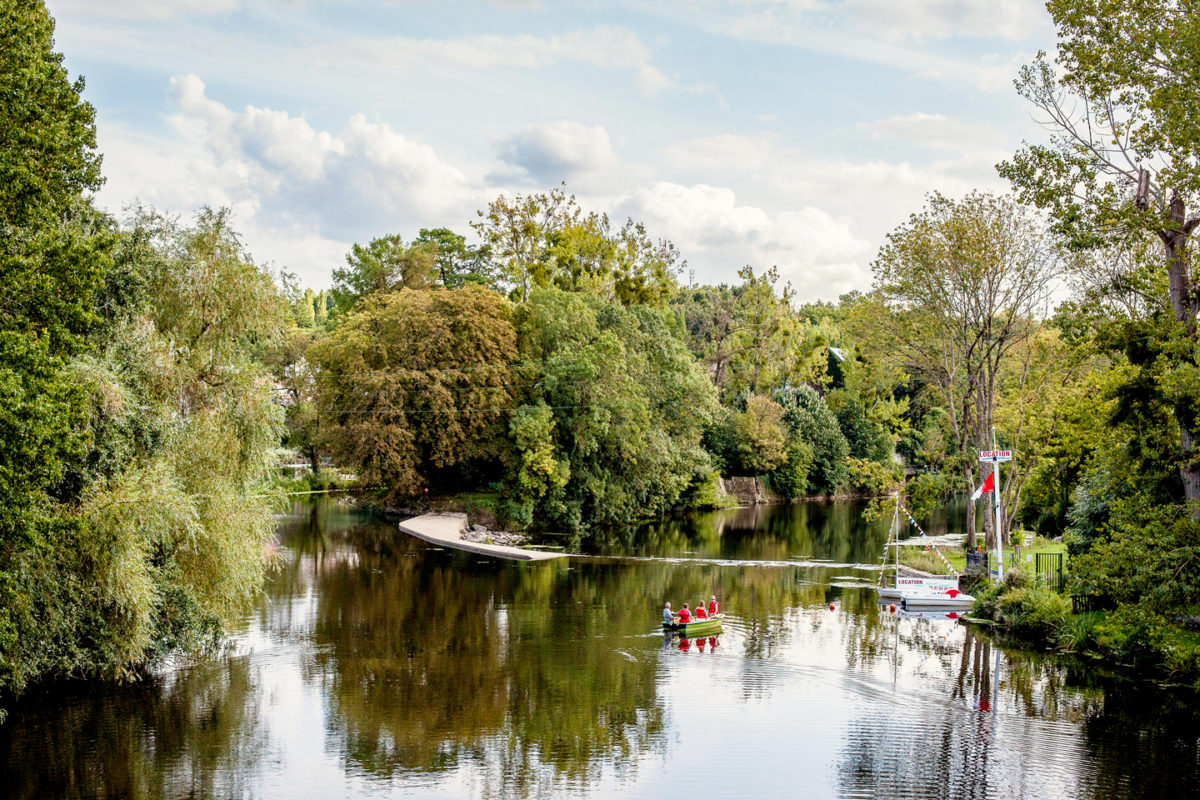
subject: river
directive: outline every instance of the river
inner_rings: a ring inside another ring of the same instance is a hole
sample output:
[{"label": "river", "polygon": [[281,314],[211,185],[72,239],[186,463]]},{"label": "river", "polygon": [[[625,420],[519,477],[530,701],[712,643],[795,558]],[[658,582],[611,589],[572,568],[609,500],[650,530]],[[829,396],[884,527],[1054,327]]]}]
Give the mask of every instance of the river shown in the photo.
[{"label": "river", "polygon": [[[278,522],[282,566],[221,653],[167,669],[136,685],[70,684],[47,687],[22,699],[0,730],[0,795],[15,798],[508,798],[745,798],[1184,798],[1200,792],[1200,718],[1194,696],[1110,677],[1034,654],[1005,650],[953,620],[902,617],[876,605],[873,587],[887,521],[866,522],[856,503],[811,504],[702,514],[583,541],[590,556],[533,564],[500,562],[430,547],[400,534],[394,525],[324,500],[298,504]],[[693,602],[718,594],[728,615],[721,636],[685,642],[662,635],[658,623],[663,602]],[[935,534],[957,520],[952,513],[933,523]]]}]

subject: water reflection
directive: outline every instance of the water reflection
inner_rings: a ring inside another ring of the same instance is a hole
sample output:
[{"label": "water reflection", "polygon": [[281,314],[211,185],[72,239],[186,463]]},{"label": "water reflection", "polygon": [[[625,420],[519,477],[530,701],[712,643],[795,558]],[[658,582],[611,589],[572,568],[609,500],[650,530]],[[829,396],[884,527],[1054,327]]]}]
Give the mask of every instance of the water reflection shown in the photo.
[{"label": "water reflection", "polygon": [[[327,502],[300,506],[279,525],[284,564],[228,653],[133,687],[70,687],[24,700],[0,730],[0,784],[14,797],[287,797],[372,795],[494,797],[698,794],[705,797],[802,794],[815,797],[1187,797],[1197,784],[1197,718],[1190,704],[1161,691],[1084,680],[1093,673],[1007,650],[944,615],[898,614],[876,603],[871,565],[887,532],[850,504],[747,509],[660,523],[626,542],[624,533],[597,534],[586,546],[600,557],[521,565],[490,561],[428,547],[398,535],[393,526]],[[719,637],[685,638],[663,633],[657,622],[662,601],[692,602],[718,594],[728,615]]]}]

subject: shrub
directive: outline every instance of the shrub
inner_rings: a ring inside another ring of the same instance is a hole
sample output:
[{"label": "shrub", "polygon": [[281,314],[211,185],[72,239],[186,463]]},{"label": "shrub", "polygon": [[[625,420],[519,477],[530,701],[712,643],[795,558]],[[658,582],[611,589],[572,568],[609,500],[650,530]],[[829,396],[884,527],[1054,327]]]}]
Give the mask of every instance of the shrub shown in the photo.
[{"label": "shrub", "polygon": [[997,621],[1008,626],[1014,633],[1036,641],[1051,642],[1055,640],[1060,629],[1071,615],[1071,604],[1067,598],[1056,593],[1035,587],[1022,586],[1008,590],[999,597]]}]

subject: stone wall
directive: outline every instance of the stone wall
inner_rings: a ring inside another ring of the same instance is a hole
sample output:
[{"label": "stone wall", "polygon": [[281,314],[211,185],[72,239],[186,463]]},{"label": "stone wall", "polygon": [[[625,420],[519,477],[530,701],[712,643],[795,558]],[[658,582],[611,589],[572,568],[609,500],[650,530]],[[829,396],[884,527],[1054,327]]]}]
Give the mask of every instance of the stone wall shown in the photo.
[{"label": "stone wall", "polygon": [[733,477],[720,479],[721,490],[740,504],[747,505],[754,505],[781,502],[780,498],[773,494],[761,481],[753,477]]}]

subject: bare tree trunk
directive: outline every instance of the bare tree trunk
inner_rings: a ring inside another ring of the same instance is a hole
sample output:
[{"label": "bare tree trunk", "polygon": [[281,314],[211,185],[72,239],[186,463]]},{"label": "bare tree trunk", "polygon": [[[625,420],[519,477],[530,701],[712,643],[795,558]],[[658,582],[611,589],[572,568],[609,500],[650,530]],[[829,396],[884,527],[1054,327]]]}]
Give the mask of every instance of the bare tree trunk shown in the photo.
[{"label": "bare tree trunk", "polygon": [[[976,517],[975,501],[968,499],[968,504],[966,514],[966,542],[965,546],[967,550],[973,550],[977,545],[975,515]],[[969,490],[973,493],[975,488],[974,477],[974,473],[969,463],[965,468],[966,481]]]},{"label": "bare tree trunk", "polygon": [[310,447],[309,452],[310,466],[314,477],[316,477],[320,470],[320,454],[316,447]]},{"label": "bare tree trunk", "polygon": [[[1183,197],[1176,193],[1172,196],[1169,208],[1171,227],[1160,232],[1168,269],[1170,299],[1176,319],[1183,324],[1189,338],[1196,339],[1197,299],[1192,292],[1186,243],[1196,222],[1186,221]],[[1200,454],[1196,449],[1196,418],[1189,404],[1178,403],[1174,411],[1180,429],[1182,457],[1180,473],[1186,499],[1191,509],[1191,516],[1195,519],[1200,518]]]}]

